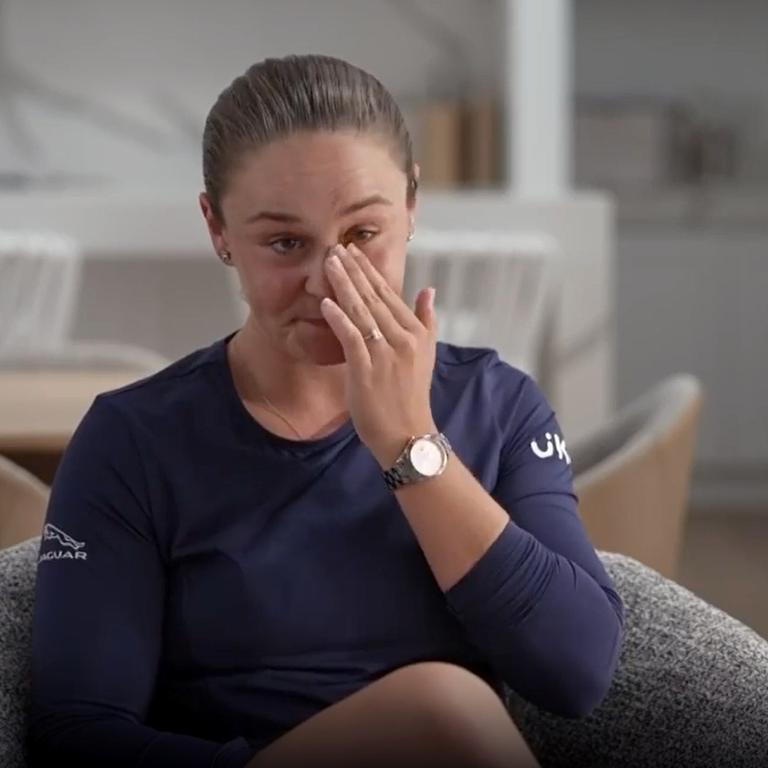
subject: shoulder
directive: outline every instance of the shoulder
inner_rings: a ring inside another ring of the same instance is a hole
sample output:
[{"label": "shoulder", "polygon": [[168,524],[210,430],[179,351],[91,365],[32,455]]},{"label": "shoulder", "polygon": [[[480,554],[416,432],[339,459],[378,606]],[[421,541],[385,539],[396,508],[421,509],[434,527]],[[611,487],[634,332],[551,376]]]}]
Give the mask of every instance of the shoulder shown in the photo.
[{"label": "shoulder", "polygon": [[462,391],[473,412],[488,411],[492,413],[499,429],[508,441],[514,441],[515,437],[529,435],[556,416],[539,384],[527,373],[501,358],[497,350],[490,347],[470,347],[438,342],[437,349],[437,370],[444,384]]},{"label": "shoulder", "polygon": [[446,379],[455,380],[464,380],[467,384],[475,378],[493,395],[502,395],[509,396],[524,389],[532,381],[528,374],[501,358],[497,350],[491,347],[464,346],[437,341],[436,365],[439,375]]},{"label": "shoulder", "polygon": [[153,374],[140,378],[121,387],[100,393],[95,399],[86,416],[114,424],[116,420],[122,422],[151,422],[158,423],[165,422],[179,412],[188,412],[210,397],[211,385],[216,369],[224,362],[225,340],[220,339],[207,346],[193,351]]}]

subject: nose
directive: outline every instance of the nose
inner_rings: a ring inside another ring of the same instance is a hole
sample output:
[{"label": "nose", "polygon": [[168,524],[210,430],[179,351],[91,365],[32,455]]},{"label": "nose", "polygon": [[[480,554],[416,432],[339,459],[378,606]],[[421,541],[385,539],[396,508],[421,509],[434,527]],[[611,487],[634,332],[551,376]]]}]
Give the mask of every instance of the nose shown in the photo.
[{"label": "nose", "polygon": [[305,288],[308,293],[322,299],[327,296],[333,298],[334,292],[332,285],[328,277],[325,262],[330,250],[336,243],[332,243],[322,247],[318,247],[316,251],[308,260],[307,268],[308,272],[305,284]]}]

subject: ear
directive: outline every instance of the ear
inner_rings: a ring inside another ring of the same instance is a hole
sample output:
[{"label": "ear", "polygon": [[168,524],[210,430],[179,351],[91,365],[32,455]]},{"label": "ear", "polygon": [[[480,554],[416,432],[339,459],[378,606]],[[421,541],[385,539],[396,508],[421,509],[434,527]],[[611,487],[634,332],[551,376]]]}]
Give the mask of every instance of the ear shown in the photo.
[{"label": "ear", "polygon": [[198,200],[200,208],[206,223],[214,250],[218,253],[227,248],[226,242],[223,231],[223,224],[215,214],[209,197],[205,191],[200,193]]},{"label": "ear", "polygon": [[[413,229],[415,224],[415,217],[418,198],[419,200],[418,191],[416,191],[408,205],[410,221],[410,228]],[[413,170],[413,177],[417,183],[420,176],[420,166],[416,163],[414,163]]]}]

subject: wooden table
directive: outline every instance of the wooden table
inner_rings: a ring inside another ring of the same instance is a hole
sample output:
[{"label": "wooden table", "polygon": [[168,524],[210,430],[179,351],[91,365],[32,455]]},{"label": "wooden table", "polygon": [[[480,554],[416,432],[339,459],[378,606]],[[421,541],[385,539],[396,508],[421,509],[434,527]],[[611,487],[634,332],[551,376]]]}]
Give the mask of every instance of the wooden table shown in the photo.
[{"label": "wooden table", "polygon": [[147,372],[121,369],[97,369],[32,368],[20,370],[0,370],[0,453],[26,468],[47,483],[51,482],[61,456],[75,429],[97,394],[120,387],[144,376]]}]

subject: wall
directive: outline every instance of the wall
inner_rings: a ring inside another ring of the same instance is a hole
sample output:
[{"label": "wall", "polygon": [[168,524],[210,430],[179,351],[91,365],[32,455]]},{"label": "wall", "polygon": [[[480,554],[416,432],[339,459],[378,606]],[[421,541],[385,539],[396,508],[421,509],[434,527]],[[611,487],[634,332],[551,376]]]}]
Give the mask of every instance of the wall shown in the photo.
[{"label": "wall", "polygon": [[709,112],[735,118],[744,129],[749,160],[744,170],[751,178],[768,180],[768,90],[764,81],[768,68],[768,4],[763,0],[682,0],[634,2],[616,2],[612,0],[575,0],[575,68],[574,83],[577,93],[589,95],[655,96],[690,100]]},{"label": "wall", "polygon": [[[185,192],[140,194],[128,191],[58,198],[52,195],[0,195],[0,227],[47,227],[73,236],[81,243],[85,257],[82,293],[75,322],[75,335],[80,338],[119,340],[143,345],[175,358],[234,329],[239,320],[240,302],[227,279],[229,273],[215,258],[191,189]],[[420,198],[417,226],[488,228],[548,234],[560,245],[563,269],[562,292],[556,325],[552,333],[551,382],[550,396],[568,440],[578,438],[610,415],[614,405],[614,271],[613,210],[610,202],[600,195],[581,195],[562,201],[540,202],[522,201],[499,194],[470,193],[462,195],[424,192]]]},{"label": "wall", "polygon": [[629,401],[664,376],[682,371],[696,374],[704,384],[705,396],[697,449],[693,494],[695,505],[730,509],[762,507],[768,498],[768,315],[768,233],[730,230],[686,232],[659,229],[624,233],[619,241],[617,300],[622,310],[618,314],[617,391]]},{"label": "wall", "polygon": [[768,97],[765,76],[768,71],[768,4],[763,0],[682,0],[615,3],[608,0],[576,0],[575,87],[578,93],[593,96],[631,96],[687,100],[709,116],[735,120],[745,136],[743,176],[739,183],[691,196],[680,190],[650,190],[620,209],[617,233],[617,399],[622,405],[670,373],[687,370],[701,378],[706,394],[697,449],[693,494],[695,506],[729,510],[768,507],[768,421],[765,398],[768,387],[768,302]]},{"label": "wall", "polygon": [[[58,101],[39,101],[25,88],[18,103],[25,133],[41,146],[40,158],[19,152],[19,142],[12,141],[6,123],[0,118],[0,168],[45,168],[118,177],[125,184],[184,184],[199,177],[199,140],[205,116],[220,91],[257,59],[297,52],[314,52],[341,56],[373,72],[407,105],[411,97],[450,91],[463,76],[496,88],[502,52],[499,4],[490,0],[441,0],[437,15],[433,3],[416,4],[438,19],[423,26],[398,10],[397,0],[276,0],[270,1],[238,0],[216,3],[205,0],[133,0],[129,3],[103,0],[6,0],[0,16],[4,57],[52,89]],[[440,22],[455,39],[453,46],[433,37]],[[128,120],[113,120],[105,109],[118,111],[142,123],[131,128]],[[0,99],[8,98],[8,88],[0,88]],[[0,79],[6,65],[0,63]]]}]

